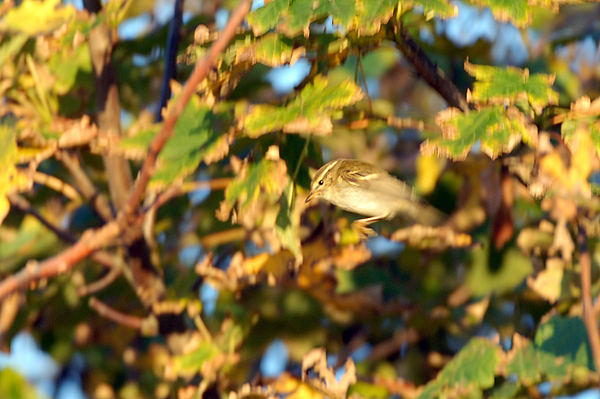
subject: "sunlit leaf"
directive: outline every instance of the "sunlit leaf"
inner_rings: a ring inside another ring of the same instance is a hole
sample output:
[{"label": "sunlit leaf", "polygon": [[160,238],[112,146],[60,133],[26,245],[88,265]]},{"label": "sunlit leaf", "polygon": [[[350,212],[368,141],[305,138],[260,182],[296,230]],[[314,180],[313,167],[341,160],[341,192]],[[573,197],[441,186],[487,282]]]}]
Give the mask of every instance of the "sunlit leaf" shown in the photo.
[{"label": "sunlit leaf", "polygon": [[331,84],[325,77],[316,77],[312,84],[307,85],[296,98],[284,106],[260,105],[252,106],[243,121],[244,131],[247,136],[254,138],[273,131],[282,130],[287,133],[310,133],[320,135],[326,135],[331,133],[333,127],[332,120],[338,117],[339,110],[358,101],[362,96],[362,90],[352,82],[346,81],[338,85]]},{"label": "sunlit leaf", "polygon": [[454,159],[464,159],[474,144],[480,141],[482,151],[494,159],[500,155],[509,152],[522,142],[535,143],[537,139],[537,128],[515,107],[505,107],[498,105],[484,108],[478,111],[472,111],[466,114],[455,108],[450,108],[439,113],[435,122],[442,128],[443,134],[431,137],[422,144],[422,151],[424,155],[434,154]]},{"label": "sunlit leaf", "polygon": [[333,23],[347,30],[355,29],[362,35],[375,35],[380,29],[381,25],[387,23],[398,3],[405,9],[415,8],[422,9],[428,19],[435,17],[447,18],[456,15],[456,8],[445,0],[411,0],[407,1],[391,0],[378,1],[374,0],[275,0],[266,4],[249,15],[248,20],[250,26],[257,36],[274,28],[290,37],[303,33],[308,36],[310,23],[329,16],[333,17]]},{"label": "sunlit leaf", "polygon": [[30,178],[22,171],[16,168],[16,164],[18,161],[17,145],[15,139],[16,135],[14,129],[6,125],[0,125],[0,225],[8,213],[10,206],[7,196],[8,194],[22,190],[28,187],[31,183]]},{"label": "sunlit leaf", "polygon": [[457,11],[456,6],[446,0],[410,0],[406,1],[401,1],[401,5],[409,5],[413,7],[421,7],[427,19],[430,19],[434,17],[449,18],[457,15]]},{"label": "sunlit leaf", "polygon": [[499,347],[490,342],[489,340],[480,338],[473,338],[443,369],[438,375],[436,379],[427,384],[418,399],[445,397],[449,396],[454,397],[453,392],[458,393],[463,397],[468,392],[481,392],[482,389],[490,388],[494,385],[495,371],[498,363],[500,359],[499,354]]},{"label": "sunlit leaf", "polygon": [[552,177],[553,181],[560,182],[561,189],[581,194],[588,198],[591,194],[591,189],[588,180],[589,176],[595,168],[595,162],[596,148],[592,141],[591,135],[585,129],[578,129],[574,134],[568,135],[565,141],[568,145],[572,155],[571,160],[566,165],[558,152],[554,152],[547,154],[540,159],[540,172]]},{"label": "sunlit leaf", "polygon": [[228,218],[232,208],[237,202],[239,205],[239,211],[243,211],[247,209],[262,195],[277,201],[287,183],[287,168],[285,162],[281,160],[276,160],[264,159],[258,162],[244,165],[244,168],[238,176],[230,183],[225,192],[225,200],[221,203],[221,207],[218,213],[220,218],[224,220]]},{"label": "sunlit leaf", "polygon": [[596,150],[596,154],[600,154],[600,97],[592,101],[589,97],[584,96],[571,104],[570,110],[564,115],[561,127],[561,133],[567,144],[571,145],[578,130],[588,130],[593,146]]},{"label": "sunlit leaf", "polygon": [[63,5],[61,0],[24,0],[19,6],[9,10],[0,24],[0,30],[16,31],[25,33],[31,36],[34,36],[40,33],[49,33],[55,30],[73,18],[76,11],[72,4]]},{"label": "sunlit leaf", "polygon": [[0,372],[0,397],[4,398],[19,399],[37,399],[39,397],[34,386],[29,383],[26,379],[16,372],[9,368],[3,368]]},{"label": "sunlit leaf", "polygon": [[294,49],[290,40],[279,34],[275,33],[271,33],[261,37],[253,48],[255,53],[256,61],[268,66],[274,67],[289,63],[293,63],[305,53],[304,48]]},{"label": "sunlit leaf", "polygon": [[514,104],[517,100],[526,99],[535,111],[539,113],[545,105],[557,104],[558,100],[558,94],[551,87],[554,81],[554,75],[538,74],[530,75],[528,69],[521,69],[514,67],[498,67],[472,64],[467,61],[465,64],[465,70],[477,79],[473,86],[473,90],[467,96],[469,101],[480,102],[486,102],[502,104]]},{"label": "sunlit leaf", "polygon": [[530,21],[532,14],[532,9],[527,0],[477,0],[473,2],[490,8],[496,19],[497,19],[503,22],[511,21],[516,25],[520,27],[525,26]]},{"label": "sunlit leaf", "polygon": [[24,45],[29,39],[28,35],[24,33],[20,33],[11,37],[5,42],[0,45],[0,65],[3,65],[13,58],[17,54],[20,52]]},{"label": "sunlit leaf", "polygon": [[87,45],[82,45],[77,47],[72,51],[67,51],[55,54],[50,58],[49,65],[51,72],[57,77],[53,87],[56,93],[60,95],[66,94],[74,86],[78,74],[85,73],[91,73],[92,68],[91,63],[89,49]]},{"label": "sunlit leaf", "polygon": [[194,373],[200,371],[204,363],[208,361],[221,352],[212,342],[203,342],[198,344],[198,347],[186,354],[174,358],[177,369],[189,373]]}]

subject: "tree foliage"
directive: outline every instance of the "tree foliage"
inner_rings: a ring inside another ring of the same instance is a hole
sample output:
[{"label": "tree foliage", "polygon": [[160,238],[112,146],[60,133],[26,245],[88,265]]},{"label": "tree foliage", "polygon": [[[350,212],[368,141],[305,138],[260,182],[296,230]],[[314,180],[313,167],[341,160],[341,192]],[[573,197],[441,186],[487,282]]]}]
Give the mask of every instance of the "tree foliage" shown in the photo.
[{"label": "tree foliage", "polygon": [[[356,398],[519,397],[572,394],[597,385],[600,350],[597,303],[599,242],[597,173],[600,166],[600,103],[597,97],[598,65],[583,56],[598,27],[586,17],[599,11],[594,2],[548,1],[472,1],[470,5],[442,0],[273,0],[250,12],[250,1],[231,4],[229,24],[217,29],[216,4],[187,5],[191,18],[180,28],[177,77],[163,77],[168,28],[157,25],[133,38],[119,39],[118,28],[129,19],[153,11],[154,1],[85,1],[86,10],[55,0],[4,1],[0,7],[0,340],[6,349],[17,332],[29,331],[63,368],[78,354],[86,360],[82,384],[89,397],[116,398],[218,397]],[[427,201],[448,214],[451,222],[435,229],[394,219],[374,225],[381,236],[364,242],[350,227],[354,216],[320,203],[305,203],[312,173],[326,161],[343,157],[371,161],[411,183]],[[528,59],[510,67],[498,54],[509,45],[487,36],[457,45],[446,28],[465,12],[477,13],[500,37],[510,30],[522,43]],[[310,67],[292,92],[278,96],[269,84],[272,70],[301,62]],[[0,373],[2,397],[32,397],[40,395],[22,375],[6,367]],[[156,119],[161,82],[173,92]],[[279,359],[283,369],[269,376],[265,364]],[[266,355],[272,342],[284,342],[278,354]],[[211,292],[219,297],[214,302],[202,296]]]}]

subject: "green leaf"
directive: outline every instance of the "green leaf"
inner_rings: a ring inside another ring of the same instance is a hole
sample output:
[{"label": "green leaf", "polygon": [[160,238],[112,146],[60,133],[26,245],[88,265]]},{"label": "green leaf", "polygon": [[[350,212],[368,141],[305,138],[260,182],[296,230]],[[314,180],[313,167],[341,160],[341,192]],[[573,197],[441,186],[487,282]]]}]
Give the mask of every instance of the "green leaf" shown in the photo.
[{"label": "green leaf", "polygon": [[[572,317],[568,318],[555,316],[540,326],[537,331],[535,337],[534,342],[539,352],[548,354],[556,358],[560,357],[564,360],[563,366],[579,366],[595,371],[594,361],[587,335],[587,331],[584,323],[582,319],[578,317]],[[557,363],[557,358],[553,361]]]},{"label": "green leaf", "polygon": [[213,343],[207,342],[201,342],[197,348],[186,354],[174,358],[175,362],[175,369],[178,371],[182,371],[186,373],[195,373],[200,372],[204,363],[210,360],[215,356],[221,352]]},{"label": "green leaf", "polygon": [[30,179],[27,175],[15,167],[18,162],[15,128],[2,124],[0,127],[0,226],[8,213],[10,208],[10,204],[7,198],[8,194],[19,191],[30,186]]},{"label": "green leaf", "polygon": [[505,376],[515,375],[518,376],[519,381],[526,386],[533,386],[541,381],[542,373],[542,364],[539,364],[541,360],[534,345],[526,341],[522,346],[511,350],[514,354],[505,369]]},{"label": "green leaf", "polygon": [[[174,133],[160,153],[158,159],[158,167],[149,184],[149,188],[161,189],[176,181],[181,180],[194,171],[202,161],[209,163],[222,159],[227,153],[232,139],[231,134],[228,133],[232,123],[231,112],[226,105],[222,111],[213,111],[196,97],[192,97],[175,125]],[[134,136],[123,139],[119,145],[123,151],[146,152],[151,141],[159,129],[159,124]]]},{"label": "green leaf", "polygon": [[5,63],[12,62],[12,60],[21,50],[29,38],[27,34],[22,33],[9,37],[0,47],[0,65],[4,65]]},{"label": "green leaf", "polygon": [[258,62],[271,67],[275,67],[290,63],[292,63],[304,54],[305,52],[304,48],[294,49],[292,41],[280,34],[276,33],[270,33],[261,37],[257,42],[254,47],[256,62]]},{"label": "green leaf", "polygon": [[502,154],[510,152],[522,141],[533,144],[537,139],[537,127],[525,117],[516,107],[505,108],[499,104],[476,111],[472,111],[466,114],[455,108],[446,109],[438,114],[435,121],[442,129],[443,134],[430,137],[422,146],[423,155],[430,155],[435,154],[453,159],[464,159],[471,148],[476,142],[481,141],[481,150],[493,159]]},{"label": "green leaf", "polygon": [[506,399],[515,397],[519,391],[522,386],[518,383],[506,381],[499,386],[492,388],[489,397],[491,399]]},{"label": "green leaf", "polygon": [[19,399],[35,399],[39,398],[35,388],[31,385],[30,385],[26,379],[16,372],[9,368],[5,368],[0,371],[0,397],[4,398]]},{"label": "green leaf", "polygon": [[487,241],[482,248],[474,249],[472,253],[472,265],[467,276],[467,285],[474,296],[485,295],[492,293],[501,293],[513,291],[515,287],[523,282],[525,278],[533,272],[533,266],[529,257],[523,255],[519,249],[514,247],[509,247],[505,250],[500,252],[496,251],[494,246]]},{"label": "green leaf", "polygon": [[542,108],[550,104],[557,104],[558,100],[558,94],[551,87],[554,81],[554,76],[545,74],[535,74],[530,77],[528,69],[522,69],[514,67],[497,67],[471,64],[467,61],[465,64],[465,69],[470,75],[474,76],[477,80],[474,84],[473,90],[468,96],[468,101],[497,103],[500,104],[513,104],[520,100],[527,100],[536,112],[540,113]]},{"label": "green leaf", "polygon": [[15,31],[24,33],[33,36],[41,34],[49,33],[57,29],[67,22],[74,18],[76,10],[72,5],[62,5],[62,0],[47,0],[43,1],[33,0],[25,0],[17,7],[9,9],[0,25],[0,30],[5,31]]},{"label": "green leaf", "polygon": [[424,13],[427,19],[430,19],[435,17],[444,18],[448,18],[453,17],[457,15],[457,7],[445,0],[409,0],[407,1],[401,1],[402,6],[407,6],[416,7],[414,6],[422,7]]},{"label": "green leaf", "polygon": [[280,211],[276,220],[275,231],[283,247],[291,251],[295,257],[298,265],[301,264],[303,257],[301,247],[301,242],[299,234],[299,220],[294,220],[292,204],[292,197],[295,193],[293,182],[289,181],[287,186],[280,199]]},{"label": "green leaf", "polygon": [[495,371],[499,361],[499,348],[488,340],[481,338],[473,338],[443,369],[438,375],[436,379],[428,383],[417,399],[422,399],[444,397],[455,397],[458,392],[461,397],[465,397],[467,393],[474,393],[494,386]]},{"label": "green leaf", "polygon": [[308,36],[310,23],[329,16],[333,17],[333,23],[340,26],[347,31],[356,30],[363,36],[375,35],[380,29],[381,25],[387,23],[392,15],[395,8],[400,3],[401,7],[405,9],[416,7],[422,8],[427,18],[439,17],[446,18],[456,15],[456,8],[446,0],[411,0],[407,1],[391,0],[274,0],[250,14],[248,18],[249,25],[257,36],[269,31],[274,28],[290,37],[303,33]]},{"label": "green leaf", "polygon": [[511,21],[518,27],[525,27],[532,17],[532,10],[527,0],[477,0],[473,3],[490,8],[496,19],[505,22]]},{"label": "green leaf", "polygon": [[61,243],[53,232],[51,232],[34,217],[26,214],[19,226],[17,231],[3,227],[4,231],[11,239],[4,239],[0,240],[0,273],[10,273],[25,265],[28,260],[35,259],[42,259],[54,253],[61,248]]},{"label": "green leaf", "polygon": [[338,85],[329,84],[327,79],[321,76],[317,76],[312,84],[307,85],[296,98],[284,106],[260,105],[252,106],[246,116],[239,116],[243,121],[245,134],[251,138],[255,138],[270,132],[281,130],[287,133],[300,133],[322,135],[330,134],[333,128],[332,120],[338,116],[338,111],[344,107],[352,104],[362,98],[362,90],[352,82],[346,81]]},{"label": "green leaf", "polygon": [[538,328],[533,344],[523,339],[524,343],[516,343],[514,348],[508,354],[509,359],[504,372],[505,376],[516,375],[520,383],[526,386],[533,386],[545,380],[572,381],[574,375],[584,378],[595,370],[593,357],[589,343],[585,326],[582,319],[578,317],[568,317],[554,316]]},{"label": "green leaf", "polygon": [[287,184],[287,169],[284,161],[281,160],[275,161],[268,159],[262,159],[261,161],[244,166],[245,169],[231,182],[225,191],[225,200],[221,203],[221,207],[219,211],[219,218],[223,220],[227,219],[234,205],[238,203],[240,212],[247,210],[253,202],[254,202],[262,195],[270,199],[275,203],[279,198],[284,188]]},{"label": "green leaf", "polygon": [[284,11],[288,9],[292,0],[273,0],[248,15],[248,24],[256,35],[261,34],[275,27]]},{"label": "green leaf", "polygon": [[57,78],[53,85],[53,89],[57,94],[62,95],[66,94],[74,85],[78,74],[83,72],[90,73],[92,69],[89,49],[87,45],[81,45],[70,51],[59,52],[52,55],[49,61],[49,66],[51,71]]}]

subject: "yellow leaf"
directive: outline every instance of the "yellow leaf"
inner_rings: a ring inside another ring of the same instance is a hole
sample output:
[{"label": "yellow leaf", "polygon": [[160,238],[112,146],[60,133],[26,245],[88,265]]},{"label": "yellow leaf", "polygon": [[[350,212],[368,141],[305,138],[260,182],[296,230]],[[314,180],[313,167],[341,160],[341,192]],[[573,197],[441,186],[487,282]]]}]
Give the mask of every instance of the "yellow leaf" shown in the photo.
[{"label": "yellow leaf", "polygon": [[7,126],[0,126],[0,225],[8,213],[10,206],[6,196],[11,193],[29,187],[31,181],[26,174],[18,170],[15,165],[18,159],[17,152],[17,148],[15,140],[15,132]]},{"label": "yellow leaf", "polygon": [[562,158],[557,151],[553,152],[543,157],[540,162],[540,170],[554,179],[559,186],[563,187],[566,191],[579,193],[587,197],[591,196],[591,190],[588,179],[594,168],[595,158],[595,147],[587,130],[583,128],[578,128],[576,132],[570,136],[566,143],[571,151],[571,155],[570,164],[568,168],[564,165]]},{"label": "yellow leaf", "polygon": [[416,162],[417,176],[415,187],[419,193],[425,195],[430,193],[436,188],[436,183],[446,163],[445,159],[432,156],[419,155]]},{"label": "yellow leaf", "polygon": [[547,268],[538,273],[536,277],[529,276],[527,279],[527,285],[543,299],[547,300],[551,303],[555,303],[560,298],[562,281],[564,275],[563,262],[557,258],[547,260]]},{"label": "yellow leaf", "polygon": [[19,31],[32,36],[39,34],[49,33],[57,29],[74,17],[75,13],[75,8],[71,5],[63,6],[61,0],[47,0],[43,1],[35,0],[24,0],[19,6],[11,9],[7,12],[5,17],[0,26],[1,30]]}]

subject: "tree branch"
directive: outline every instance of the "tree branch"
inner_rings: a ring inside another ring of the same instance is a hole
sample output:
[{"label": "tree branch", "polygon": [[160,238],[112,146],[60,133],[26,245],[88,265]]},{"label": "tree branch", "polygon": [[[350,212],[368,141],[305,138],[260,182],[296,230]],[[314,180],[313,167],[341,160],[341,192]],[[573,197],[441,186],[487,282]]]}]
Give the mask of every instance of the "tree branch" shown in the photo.
[{"label": "tree branch", "polygon": [[170,81],[176,77],[176,60],[179,42],[180,42],[180,32],[182,23],[184,0],[175,0],[174,5],[174,14],[169,29],[167,44],[165,66],[159,99],[157,109],[155,116],[155,121],[159,122],[163,120],[162,115],[162,110],[166,105],[171,95]]},{"label": "tree branch", "polygon": [[80,296],[86,296],[97,292],[103,289],[112,283],[121,273],[122,269],[119,267],[112,267],[104,276],[97,280],[87,285],[82,286],[77,289],[77,294]]},{"label": "tree branch", "polygon": [[75,243],[78,239],[68,231],[60,228],[56,226],[43,216],[35,209],[31,205],[25,198],[16,194],[9,194],[8,199],[12,207],[24,213],[30,214],[37,219],[47,228],[51,231],[59,238],[64,241],[68,243]]},{"label": "tree branch", "polygon": [[[99,129],[121,136],[121,110],[116,73],[112,61],[112,54],[114,43],[111,31],[106,23],[101,23],[90,31],[88,42],[92,66],[94,70],[96,103],[97,113],[96,117]],[[104,155],[103,158],[108,178],[110,195],[117,209],[123,206],[133,183],[133,179],[128,162],[121,155]],[[102,5],[99,0],[84,0],[84,8],[93,14],[100,12]]]},{"label": "tree branch", "polygon": [[135,329],[141,329],[143,325],[143,319],[138,317],[125,314],[114,309],[110,307],[101,301],[94,297],[89,299],[89,306],[96,310],[100,315],[109,319],[119,324]]},{"label": "tree branch", "polygon": [[581,269],[581,284],[583,308],[583,317],[587,332],[597,372],[600,373],[600,329],[598,323],[598,318],[594,309],[592,293],[591,270],[591,257],[587,247],[587,235],[584,227],[579,224],[578,229],[577,241],[579,248],[579,261]]},{"label": "tree branch", "polygon": [[116,222],[110,222],[100,229],[96,231],[91,230],[86,231],[78,242],[59,254],[51,258],[41,262],[30,260],[25,267],[18,272],[7,277],[0,281],[0,300],[4,299],[7,295],[17,290],[33,285],[41,279],[55,276],[64,273],[69,270],[78,262],[86,258],[99,249],[113,242],[120,235],[121,230]]},{"label": "tree branch", "polygon": [[469,107],[465,97],[458,89],[450,79],[446,77],[442,70],[438,68],[419,45],[408,33],[400,23],[395,23],[394,27],[396,31],[394,39],[397,47],[404,55],[409,62],[413,65],[421,77],[435,90],[443,97],[450,106],[458,108],[466,113],[469,112]]},{"label": "tree branch", "polygon": [[110,221],[113,217],[113,212],[108,198],[101,192],[97,189],[86,173],[82,168],[77,155],[65,150],[58,153],[58,156],[60,160],[75,180],[77,187],[85,199],[88,200],[94,209],[102,219],[106,222]]}]

